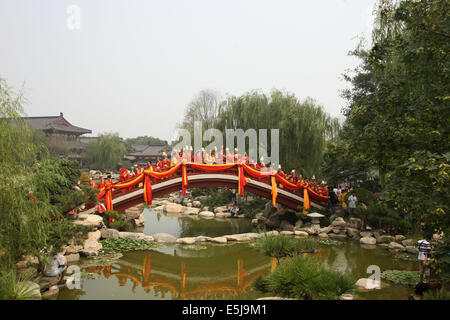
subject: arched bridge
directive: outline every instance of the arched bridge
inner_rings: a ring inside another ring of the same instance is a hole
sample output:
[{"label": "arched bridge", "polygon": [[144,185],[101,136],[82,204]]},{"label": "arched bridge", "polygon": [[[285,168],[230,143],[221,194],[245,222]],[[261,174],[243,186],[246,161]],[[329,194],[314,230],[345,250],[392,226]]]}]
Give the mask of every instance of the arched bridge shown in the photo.
[{"label": "arched bridge", "polygon": [[[260,171],[253,168],[244,163],[236,163],[211,165],[182,162],[164,171],[155,171],[151,168],[145,170],[132,180],[122,183],[107,182],[101,189],[98,199],[104,199],[105,205],[108,210],[122,211],[143,202],[150,204],[152,199],[177,191],[182,190],[184,195],[187,188],[191,189],[203,187],[220,187],[238,190],[238,194],[243,195],[247,191],[272,200],[272,205],[279,203],[296,210],[299,205],[305,208],[315,207],[321,209],[327,204],[329,197],[318,194],[302,181],[293,184],[279,175],[274,171]],[[96,210],[92,207],[88,212]]]}]

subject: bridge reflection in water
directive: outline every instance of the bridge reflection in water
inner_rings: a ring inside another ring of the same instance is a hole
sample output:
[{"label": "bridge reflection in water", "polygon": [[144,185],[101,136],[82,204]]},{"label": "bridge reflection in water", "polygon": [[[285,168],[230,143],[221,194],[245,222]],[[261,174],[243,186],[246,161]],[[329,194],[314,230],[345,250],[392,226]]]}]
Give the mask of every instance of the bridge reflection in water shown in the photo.
[{"label": "bridge reflection in water", "polygon": [[245,298],[253,290],[251,284],[259,275],[263,276],[275,268],[276,263],[275,259],[271,259],[254,250],[237,245],[228,247],[212,247],[205,250],[193,252],[186,257],[176,253],[177,247],[174,255],[162,253],[157,251],[135,252],[130,252],[125,255],[113,265],[89,267],[85,271],[101,274],[106,279],[116,278],[119,286],[126,286],[127,282],[131,282],[133,293],[139,286],[147,293],[159,294],[163,300],[169,292],[171,299],[236,299]]}]

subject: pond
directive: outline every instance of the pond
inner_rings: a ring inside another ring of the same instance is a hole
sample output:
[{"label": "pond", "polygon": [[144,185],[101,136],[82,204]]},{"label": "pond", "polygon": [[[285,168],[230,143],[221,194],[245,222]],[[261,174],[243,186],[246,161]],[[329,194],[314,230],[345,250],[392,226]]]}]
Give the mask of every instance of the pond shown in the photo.
[{"label": "pond", "polygon": [[[224,245],[207,243],[191,246],[167,245],[157,250],[128,252],[110,265],[89,267],[83,271],[90,272],[91,278],[82,280],[81,290],[70,290],[64,287],[60,292],[58,299],[157,299],[254,299],[265,296],[252,288],[251,282],[259,276],[265,276],[276,266],[275,261],[253,248],[247,243],[239,243]],[[389,269],[417,270],[417,262],[396,260],[389,251],[383,248],[366,249],[357,242],[352,240],[327,242],[316,239],[319,250],[313,255],[330,268],[351,274],[357,279],[370,276],[366,272],[369,265],[378,265],[382,271]],[[158,213],[151,209],[146,209],[144,233],[149,234],[164,232],[178,237],[199,236],[197,235],[214,236],[255,231],[248,219],[229,219],[219,220]],[[410,287],[389,283],[386,288],[365,292],[359,290],[356,294],[358,299],[407,299],[411,291]]]}]

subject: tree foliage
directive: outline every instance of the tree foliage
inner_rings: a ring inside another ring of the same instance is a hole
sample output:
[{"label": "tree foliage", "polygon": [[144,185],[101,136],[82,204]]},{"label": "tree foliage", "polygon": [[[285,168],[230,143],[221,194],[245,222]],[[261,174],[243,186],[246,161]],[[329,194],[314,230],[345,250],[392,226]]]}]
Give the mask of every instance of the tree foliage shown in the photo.
[{"label": "tree foliage", "polygon": [[89,167],[104,170],[102,169],[111,170],[115,169],[122,160],[127,151],[127,147],[123,141],[117,133],[106,133],[99,135],[98,139],[97,139],[89,144],[86,149]]}]

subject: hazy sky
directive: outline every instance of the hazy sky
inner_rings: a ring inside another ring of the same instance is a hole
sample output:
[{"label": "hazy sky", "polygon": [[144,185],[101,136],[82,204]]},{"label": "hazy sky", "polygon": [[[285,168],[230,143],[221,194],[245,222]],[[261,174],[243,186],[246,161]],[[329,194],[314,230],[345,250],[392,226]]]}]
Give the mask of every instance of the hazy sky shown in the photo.
[{"label": "hazy sky", "polygon": [[[338,94],[346,85],[341,76],[345,70],[356,65],[357,61],[346,54],[357,45],[360,36],[370,36],[374,0],[132,0],[0,0],[0,77],[6,78],[10,85],[20,88],[23,84],[29,102],[24,111],[30,116],[58,115],[61,111],[72,124],[91,129],[94,135],[105,132],[119,132],[124,138],[147,134],[169,140],[177,123],[181,121],[186,105],[201,89],[210,88],[225,94],[239,95],[253,89],[259,89],[267,93],[276,88],[295,93],[301,100],[309,96],[318,101],[331,115],[338,116],[344,103]],[[67,22],[76,27],[75,15],[66,12],[72,4],[80,8],[80,29],[69,29]]]}]

